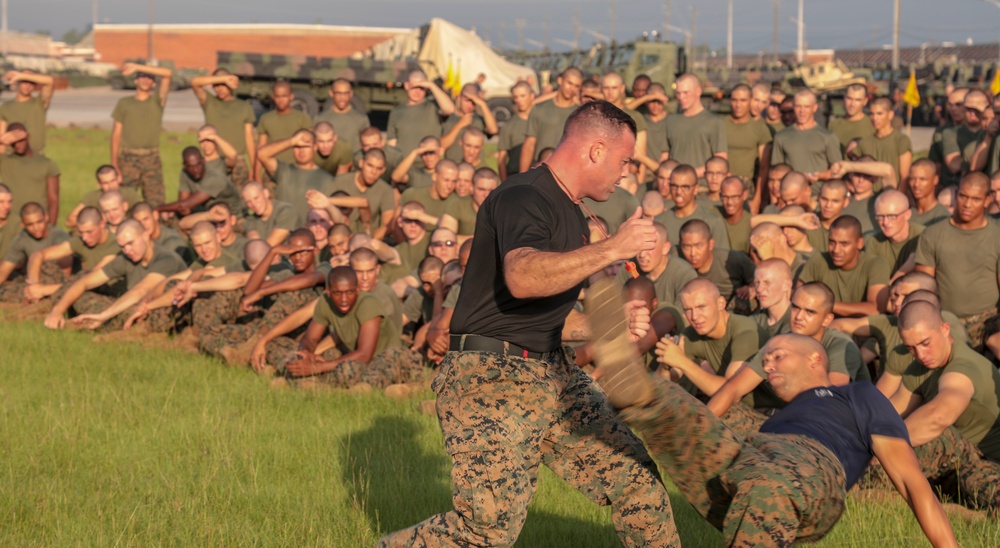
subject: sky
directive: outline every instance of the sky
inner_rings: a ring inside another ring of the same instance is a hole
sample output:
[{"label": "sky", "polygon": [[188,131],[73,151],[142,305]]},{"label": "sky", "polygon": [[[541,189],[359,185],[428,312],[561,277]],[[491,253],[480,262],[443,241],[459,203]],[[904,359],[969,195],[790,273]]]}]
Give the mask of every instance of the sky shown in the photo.
[{"label": "sky", "polygon": [[[620,41],[630,40],[648,31],[663,31],[666,3],[671,6],[670,25],[692,30],[692,6],[697,10],[696,41],[715,49],[725,47],[727,0],[461,0],[406,1],[402,0],[163,0],[153,3],[156,23],[315,23],[356,26],[416,27],[437,16],[467,28],[475,28],[480,35],[496,45],[517,46],[519,37],[517,20],[524,19],[522,43],[526,49],[538,49],[547,40],[551,50],[565,49],[574,39],[574,14],[578,14],[580,29],[578,43],[589,46],[595,33],[606,36],[612,33]],[[926,42],[995,43],[1000,39],[1000,0],[901,0],[901,45],[914,47]],[[883,47],[892,44],[892,0],[805,0],[806,46],[814,49]],[[69,29],[81,30],[91,23],[93,4],[97,2],[99,23],[149,23],[152,0],[11,0],[8,9],[8,28],[25,31],[49,30],[57,39]],[[772,48],[774,0],[734,0],[734,52],[755,54]],[[779,0],[779,50],[789,52],[796,48],[796,0]],[[682,42],[685,36],[673,31],[670,38]]]}]

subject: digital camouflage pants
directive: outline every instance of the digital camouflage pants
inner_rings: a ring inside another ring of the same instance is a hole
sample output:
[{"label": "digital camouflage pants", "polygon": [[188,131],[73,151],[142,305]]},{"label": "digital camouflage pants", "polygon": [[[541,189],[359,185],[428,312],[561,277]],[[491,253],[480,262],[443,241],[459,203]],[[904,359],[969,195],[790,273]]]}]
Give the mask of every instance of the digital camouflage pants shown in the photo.
[{"label": "digital camouflage pants", "polygon": [[226,346],[232,346],[240,344],[248,340],[255,335],[262,334],[291,314],[316,299],[319,293],[310,288],[301,290],[281,293],[274,296],[273,304],[268,307],[260,319],[244,324],[202,326],[199,330],[199,349],[206,353],[217,356],[221,356],[221,349]]},{"label": "digital camouflage pants", "polygon": [[[24,276],[12,276],[8,280],[0,285],[0,302],[9,303],[23,303],[27,300],[24,292],[27,287]],[[70,277],[54,262],[50,261],[43,263],[40,275],[39,283],[44,284],[64,284]]]},{"label": "digital camouflage pants", "polygon": [[627,546],[679,546],[670,504],[653,462],[640,441],[616,415],[600,388],[574,364],[568,349],[546,355],[545,361],[483,352],[447,352],[431,388],[437,393],[437,411],[447,450],[452,460],[453,510],[432,517],[412,527],[393,533],[380,541],[380,546],[462,546],[513,545],[521,531],[536,484],[539,464],[544,464],[599,505],[612,505],[612,519],[621,542]]},{"label": "digital camouflage pants", "polygon": [[[349,388],[361,383],[366,383],[376,388],[384,388],[392,384],[420,382],[424,378],[423,359],[422,354],[402,346],[387,349],[372,358],[369,363],[356,360],[348,360],[339,362],[334,370],[316,376],[316,381],[323,385],[339,388]],[[268,363],[278,366],[278,376],[285,376],[294,385],[299,378],[290,377],[284,366],[296,357],[295,353],[298,348],[298,341],[288,337],[278,337],[266,345]],[[342,356],[339,351],[333,349],[321,355],[324,360],[332,361]]]},{"label": "digital camouflage pants", "polygon": [[745,438],[731,429],[705,406],[674,382],[657,381],[654,400],[650,405],[622,410],[622,417],[645,441],[650,452],[696,510],[722,532],[726,546],[791,546],[794,541],[817,541],[832,528],[843,512],[845,495],[845,472],[834,454],[816,440],[797,435],[755,434]]},{"label": "digital camouflage pants", "polygon": [[[1000,507],[1000,464],[987,459],[975,445],[966,438],[954,427],[948,427],[937,438],[913,448],[919,463],[926,477],[933,483],[955,483],[954,495],[961,498],[963,503],[973,508],[997,512]],[[858,485],[862,488],[879,488],[892,489],[893,485],[881,465],[876,460],[867,470],[865,475]]]},{"label": "digital camouflage pants", "polygon": [[158,150],[151,150],[147,153],[137,154],[124,150],[119,154],[118,163],[121,173],[123,185],[141,191],[144,201],[155,207],[165,203],[165,194],[162,171],[162,164]]}]

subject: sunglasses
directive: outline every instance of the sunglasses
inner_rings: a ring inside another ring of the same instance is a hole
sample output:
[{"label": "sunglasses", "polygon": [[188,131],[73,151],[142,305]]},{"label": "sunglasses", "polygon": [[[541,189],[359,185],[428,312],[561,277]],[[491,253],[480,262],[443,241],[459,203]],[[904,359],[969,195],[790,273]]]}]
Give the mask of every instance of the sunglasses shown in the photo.
[{"label": "sunglasses", "polygon": [[401,218],[401,222],[405,224],[410,224],[412,225],[417,224],[421,224],[423,223],[419,220],[410,218]]},{"label": "sunglasses", "polygon": [[454,247],[458,243],[449,239],[445,241],[438,241],[430,243],[431,247]]}]

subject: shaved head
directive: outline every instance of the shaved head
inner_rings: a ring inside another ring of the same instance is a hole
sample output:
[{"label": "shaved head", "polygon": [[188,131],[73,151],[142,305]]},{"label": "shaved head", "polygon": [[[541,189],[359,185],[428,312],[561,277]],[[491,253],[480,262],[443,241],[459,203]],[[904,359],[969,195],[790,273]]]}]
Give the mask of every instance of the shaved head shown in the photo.
[{"label": "shaved head", "polygon": [[896,280],[893,285],[900,284],[908,284],[915,285],[918,289],[932,292],[936,294],[939,292],[937,280],[932,276],[920,271],[913,271],[901,277]]},{"label": "shaved head", "polygon": [[892,188],[886,189],[876,198],[876,207],[882,206],[893,209],[895,211],[904,211],[909,208],[909,202],[907,197],[901,192]]},{"label": "shaved head", "polygon": [[933,329],[939,327],[944,321],[941,315],[940,309],[929,302],[918,300],[905,305],[898,314],[898,327],[900,331],[914,328],[918,326],[922,326]]},{"label": "shaved head", "polygon": [[716,284],[707,278],[695,278],[687,283],[681,291],[681,295],[692,295],[698,293],[702,293],[712,300],[721,296],[720,291]]},{"label": "shaved head", "polygon": [[818,355],[825,370],[829,372],[829,364],[826,352],[822,345],[812,337],[793,333],[784,333],[776,336],[769,340],[762,351],[766,354],[774,351],[776,347],[781,346],[790,350],[796,354],[804,357],[814,355]]}]

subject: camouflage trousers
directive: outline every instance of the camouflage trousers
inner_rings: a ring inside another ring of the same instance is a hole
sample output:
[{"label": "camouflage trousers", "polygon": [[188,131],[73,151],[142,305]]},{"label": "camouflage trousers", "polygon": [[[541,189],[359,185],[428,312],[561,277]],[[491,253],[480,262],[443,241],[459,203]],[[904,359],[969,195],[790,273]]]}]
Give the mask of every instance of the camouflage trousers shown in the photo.
[{"label": "camouflage trousers", "polygon": [[768,417],[761,413],[739,402],[735,402],[725,414],[721,418],[724,423],[735,433],[743,439],[747,439],[758,433],[760,428]]},{"label": "camouflage trousers", "polygon": [[797,435],[754,434],[745,439],[731,429],[705,406],[675,383],[657,380],[655,400],[645,407],[624,409],[621,415],[644,439],[650,452],[697,511],[722,532],[726,546],[791,546],[794,541],[817,541],[832,528],[844,510],[845,488],[845,472],[835,455],[817,441]]},{"label": "camouflage trousers", "polygon": [[978,350],[982,349],[984,341],[982,340],[984,329],[986,322],[997,315],[998,309],[995,307],[991,309],[978,314],[960,317],[959,319],[966,331],[969,343],[974,349]]},{"label": "camouflage trousers", "polygon": [[220,291],[208,294],[204,298],[200,296],[192,301],[192,319],[193,325],[200,328],[218,325],[235,323],[240,317],[239,304],[243,293],[239,290],[230,290],[228,291]]},{"label": "camouflage trousers", "polygon": [[250,180],[250,172],[247,163],[248,161],[246,155],[239,155],[230,175],[233,183],[240,192]]},{"label": "camouflage trousers", "polygon": [[[933,483],[954,484],[953,494],[965,504],[976,509],[987,509],[995,512],[1000,510],[1000,464],[987,459],[975,445],[966,438],[954,427],[948,427],[936,439],[913,448],[925,476]],[[893,485],[877,459],[868,468],[865,475],[858,484],[860,488],[867,489],[877,488],[892,489]]]},{"label": "camouflage trousers", "polygon": [[199,326],[199,349],[203,352],[220,357],[222,348],[240,344],[259,334],[263,334],[289,315],[317,298],[317,293],[311,289],[304,289],[299,291],[285,292],[276,295],[273,302],[259,319],[244,324]]},{"label": "camouflage trousers", "polygon": [[379,546],[478,546],[514,544],[522,528],[536,485],[539,464],[544,464],[600,506],[611,504],[613,522],[623,545],[669,546],[680,545],[669,501],[651,457],[631,430],[616,415],[599,387],[568,358],[569,350],[548,354],[546,359],[529,359],[484,352],[447,352],[431,387],[437,393],[437,413],[452,462],[453,510],[434,516],[410,528],[390,534],[379,542]]},{"label": "camouflage trousers", "polygon": [[[339,388],[348,388],[361,383],[366,383],[376,388],[384,388],[392,384],[419,382],[423,377],[423,359],[421,354],[405,347],[401,346],[387,349],[373,358],[369,363],[356,360],[340,361],[333,370],[316,376],[316,380],[323,385]],[[299,344],[295,339],[287,337],[279,337],[266,344],[268,364],[279,364],[277,374],[282,375],[292,381],[293,386],[298,379],[288,375],[284,365],[293,360]],[[321,355],[322,359],[332,361],[340,357],[341,353],[334,348]]]},{"label": "camouflage trousers", "polygon": [[[111,306],[118,298],[100,294],[92,291],[85,291],[77,301],[73,304],[72,308],[76,315],[91,314],[96,314],[101,312]],[[94,331],[100,333],[105,333],[122,330],[125,322],[135,311],[135,306],[110,319]]]},{"label": "camouflage trousers", "polygon": [[162,171],[162,165],[158,149],[146,154],[136,154],[123,149],[119,154],[118,163],[121,173],[123,185],[141,191],[144,201],[155,207],[165,203],[165,194]]},{"label": "camouflage trousers", "polygon": [[[15,278],[11,277],[15,279],[8,278],[8,280],[0,285],[0,302],[9,303],[22,303],[26,302],[25,290],[28,286],[23,276],[19,276]],[[44,284],[64,284],[69,278],[62,269],[60,269],[56,263],[51,261],[43,263],[39,279],[39,283]]]}]

